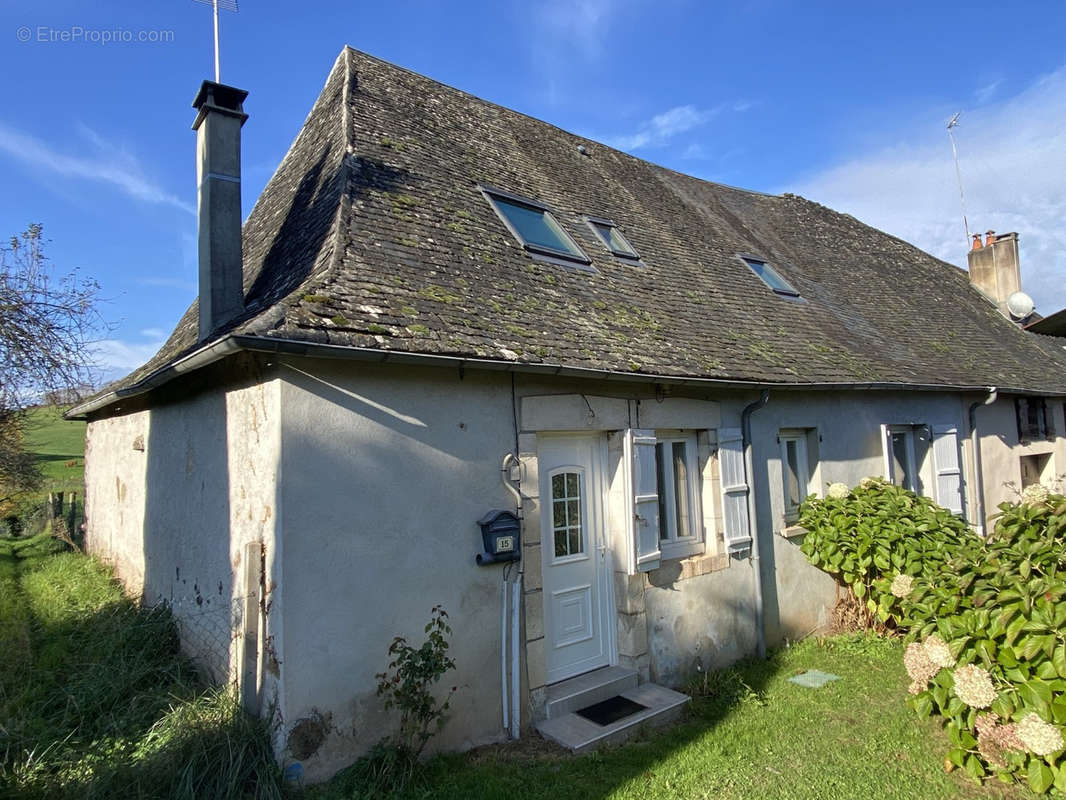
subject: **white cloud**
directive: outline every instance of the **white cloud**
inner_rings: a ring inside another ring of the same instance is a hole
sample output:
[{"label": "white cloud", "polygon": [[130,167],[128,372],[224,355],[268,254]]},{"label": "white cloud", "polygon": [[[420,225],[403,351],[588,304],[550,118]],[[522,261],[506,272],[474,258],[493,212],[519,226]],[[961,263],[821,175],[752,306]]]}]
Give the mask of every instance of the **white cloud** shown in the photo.
[{"label": "white cloud", "polygon": [[[1035,298],[1039,310],[1046,314],[1066,307],[1066,65],[1014,97],[963,114],[956,132],[971,231],[1016,231],[1020,234],[1023,288]],[[784,188],[853,215],[867,223],[898,236],[943,259],[964,267],[966,263],[963,219],[946,126],[951,110],[937,109],[920,120],[889,133],[898,144],[867,153],[797,181]]]},{"label": "white cloud", "polygon": [[621,150],[631,151],[642,148],[663,146],[676,136],[700,127],[721,111],[721,107],[710,109],[700,109],[690,104],[672,108],[655,116],[641,124],[634,133],[608,137],[602,140],[607,144]]},{"label": "white cloud", "polygon": [[534,9],[534,17],[546,36],[579,48],[588,59],[597,59],[602,52],[602,43],[609,30],[614,15],[625,0],[547,0]]},{"label": "white cloud", "polygon": [[17,161],[39,170],[71,178],[77,178],[111,185],[134,199],[147,203],[169,205],[195,215],[195,208],[188,202],[165,190],[146,175],[138,160],[130,153],[109,143],[89,128],[80,125],[80,134],[88,141],[93,153],[73,155],[58,151],[43,140],[0,123],[0,151]]},{"label": "white cloud", "polygon": [[988,102],[996,93],[1003,82],[1002,78],[991,81],[978,88],[974,91],[974,96],[979,104],[983,104]]},{"label": "white cloud", "polygon": [[92,346],[94,366],[109,377],[120,377],[141,366],[156,354],[165,341],[165,333],[156,329],[148,329],[141,332],[142,340],[106,339],[97,342]]},{"label": "white cloud", "polygon": [[199,287],[195,281],[169,277],[153,277],[149,276],[135,279],[137,284],[145,286],[171,288],[195,293]]}]

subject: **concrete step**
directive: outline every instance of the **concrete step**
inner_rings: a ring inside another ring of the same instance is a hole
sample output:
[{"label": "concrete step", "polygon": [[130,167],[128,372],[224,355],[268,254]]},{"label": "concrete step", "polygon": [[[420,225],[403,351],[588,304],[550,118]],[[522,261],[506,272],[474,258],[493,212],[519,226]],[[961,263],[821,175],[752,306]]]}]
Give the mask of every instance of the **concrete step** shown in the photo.
[{"label": "concrete step", "polygon": [[620,694],[637,686],[639,679],[637,671],[617,666],[609,666],[592,671],[561,682],[548,687],[545,709],[547,719],[557,718]]},{"label": "concrete step", "polygon": [[535,727],[542,736],[576,753],[586,752],[607,744],[614,744],[624,741],[647,726],[661,726],[677,720],[681,716],[684,706],[692,700],[688,696],[652,683],[647,683],[619,693],[623,697],[648,707],[643,710],[608,725],[601,726],[572,712],[538,723]]}]

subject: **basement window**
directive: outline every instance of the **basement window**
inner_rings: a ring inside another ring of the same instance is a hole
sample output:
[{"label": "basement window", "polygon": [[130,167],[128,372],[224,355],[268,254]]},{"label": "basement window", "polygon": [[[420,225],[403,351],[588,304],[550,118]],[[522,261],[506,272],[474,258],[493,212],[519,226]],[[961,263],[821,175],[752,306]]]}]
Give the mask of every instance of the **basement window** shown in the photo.
[{"label": "basement window", "polygon": [[555,219],[548,206],[531,199],[514,195],[499,190],[480,187],[494,210],[517,241],[534,257],[568,266],[586,267],[592,262]]},{"label": "basement window", "polygon": [[781,296],[799,298],[800,294],[780,273],[764,260],[750,256],[739,256],[747,265],[773,292]]},{"label": "basement window", "polygon": [[639,255],[622,233],[615,223],[607,219],[589,216],[585,219],[597,237],[607,248],[611,253],[617,257],[633,261],[639,261]]}]

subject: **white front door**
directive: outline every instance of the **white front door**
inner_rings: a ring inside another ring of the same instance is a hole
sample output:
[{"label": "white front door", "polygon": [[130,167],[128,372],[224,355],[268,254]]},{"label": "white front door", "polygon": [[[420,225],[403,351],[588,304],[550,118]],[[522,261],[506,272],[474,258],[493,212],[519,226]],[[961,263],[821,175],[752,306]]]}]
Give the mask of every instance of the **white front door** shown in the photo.
[{"label": "white front door", "polygon": [[603,436],[541,436],[538,443],[542,530],[542,560],[545,643],[548,684],[609,664],[609,621],[605,527],[605,488],[606,443]]}]

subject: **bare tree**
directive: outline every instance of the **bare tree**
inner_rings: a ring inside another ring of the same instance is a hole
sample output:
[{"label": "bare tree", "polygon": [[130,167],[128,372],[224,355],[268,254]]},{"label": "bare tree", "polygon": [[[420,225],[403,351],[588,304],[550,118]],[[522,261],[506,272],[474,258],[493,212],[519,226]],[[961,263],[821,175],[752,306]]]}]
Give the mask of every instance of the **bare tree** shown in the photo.
[{"label": "bare tree", "polygon": [[25,409],[49,393],[92,384],[91,347],[93,334],[101,328],[96,307],[99,288],[97,282],[81,277],[76,271],[58,275],[45,255],[41,224],[30,224],[24,232],[11,238],[7,247],[0,247],[0,502],[17,493],[34,487],[41,480],[32,460],[25,452],[22,443]]}]

